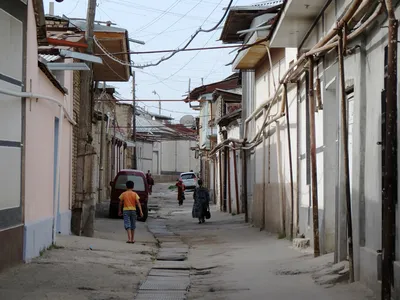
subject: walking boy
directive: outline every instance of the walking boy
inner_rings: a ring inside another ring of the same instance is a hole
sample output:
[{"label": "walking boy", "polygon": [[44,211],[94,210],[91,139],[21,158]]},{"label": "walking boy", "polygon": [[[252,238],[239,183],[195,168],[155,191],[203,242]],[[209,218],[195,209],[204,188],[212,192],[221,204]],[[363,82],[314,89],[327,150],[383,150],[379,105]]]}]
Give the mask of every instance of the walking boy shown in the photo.
[{"label": "walking boy", "polygon": [[120,195],[119,200],[120,198],[119,211],[119,216],[123,215],[124,221],[124,226],[127,231],[128,239],[127,243],[135,243],[134,237],[134,233],[136,226],[136,206],[138,206],[140,211],[140,217],[144,217],[143,216],[142,208],[140,203],[138,194],[133,191],[134,185],[134,181],[127,181],[126,186],[127,190]]}]

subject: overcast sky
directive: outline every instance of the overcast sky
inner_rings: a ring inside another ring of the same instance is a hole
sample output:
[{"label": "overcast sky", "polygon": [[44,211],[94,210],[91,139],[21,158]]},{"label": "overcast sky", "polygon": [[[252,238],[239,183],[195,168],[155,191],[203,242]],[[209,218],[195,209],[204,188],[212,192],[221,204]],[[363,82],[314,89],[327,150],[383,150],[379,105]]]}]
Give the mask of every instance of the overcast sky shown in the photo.
[{"label": "overcast sky", "polygon": [[[194,32],[201,26],[206,29],[214,26],[224,13],[223,8],[227,6],[230,0],[97,0],[96,21],[111,21],[117,24],[116,26],[127,29],[131,38],[137,39],[146,42],[144,46],[131,43],[131,50],[140,51],[171,49],[175,49],[187,41]],[[201,85],[202,77],[205,84],[221,80],[233,73],[230,66],[224,66],[233,60],[235,54],[229,54],[230,49],[204,51],[182,52],[156,67],[151,67],[141,70],[136,68],[136,99],[159,99],[151,92],[156,91],[162,99],[181,99],[188,90],[189,77],[191,81],[191,89]],[[55,14],[79,18],[86,18],[87,0],[65,0],[61,3],[55,3]],[[184,114],[197,114],[185,104],[179,103],[168,103],[162,102],[162,114],[171,115],[178,121]],[[210,33],[200,33],[189,47],[217,46],[223,44],[219,40],[221,29]],[[148,62],[155,62],[165,54],[145,54],[140,55],[132,55],[132,60],[137,64],[142,64]],[[118,87],[118,91],[122,97],[131,99],[131,83],[108,83]],[[137,103],[152,112],[158,113],[158,102]],[[243,5],[261,2],[261,0],[234,0],[234,5]],[[50,0],[44,0],[46,13],[48,13],[49,4]]]}]

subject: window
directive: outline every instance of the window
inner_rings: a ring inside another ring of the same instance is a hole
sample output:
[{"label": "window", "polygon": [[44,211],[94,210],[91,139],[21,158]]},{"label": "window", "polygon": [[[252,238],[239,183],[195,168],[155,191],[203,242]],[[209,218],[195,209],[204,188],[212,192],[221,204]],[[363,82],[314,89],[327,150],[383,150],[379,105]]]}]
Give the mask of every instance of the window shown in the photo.
[{"label": "window", "polygon": [[193,179],[197,178],[196,177],[196,175],[192,173],[185,173],[187,174],[182,174],[182,177],[181,175],[182,180]]},{"label": "window", "polygon": [[130,174],[122,174],[118,176],[118,177],[115,184],[115,189],[126,189],[126,182],[129,181],[133,181],[134,183],[134,190],[137,191],[145,191],[145,183],[143,177],[138,175]]}]

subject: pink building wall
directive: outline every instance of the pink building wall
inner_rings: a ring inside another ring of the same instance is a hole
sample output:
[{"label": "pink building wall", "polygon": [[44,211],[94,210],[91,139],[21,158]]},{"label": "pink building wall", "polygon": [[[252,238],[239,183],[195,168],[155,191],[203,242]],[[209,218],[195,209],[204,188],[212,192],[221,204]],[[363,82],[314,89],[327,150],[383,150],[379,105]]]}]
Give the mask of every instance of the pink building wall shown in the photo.
[{"label": "pink building wall", "polygon": [[[33,100],[27,100],[26,111],[25,160],[25,252],[24,259],[28,260],[38,255],[41,250],[51,245],[54,214],[54,163],[55,119],[60,117],[60,107],[56,104],[43,99]],[[28,92],[44,95],[54,98],[66,103],[68,110],[72,113],[72,96],[68,95],[64,98],[63,92],[59,91],[38,67],[38,59],[35,18],[31,0],[28,5],[27,60],[27,73],[26,84]],[[70,234],[71,175],[72,126],[65,117],[62,125],[62,143],[58,147],[60,154],[60,189],[59,212],[57,219],[57,231],[63,234]],[[61,84],[72,94],[72,72],[66,72],[65,79]]]}]

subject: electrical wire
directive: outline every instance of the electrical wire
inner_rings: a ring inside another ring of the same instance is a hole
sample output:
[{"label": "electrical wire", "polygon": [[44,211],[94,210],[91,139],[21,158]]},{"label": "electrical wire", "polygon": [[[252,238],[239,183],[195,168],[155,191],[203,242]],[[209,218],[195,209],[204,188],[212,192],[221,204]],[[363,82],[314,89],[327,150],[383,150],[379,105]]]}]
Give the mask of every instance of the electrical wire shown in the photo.
[{"label": "electrical wire", "polygon": [[73,11],[70,11],[67,15],[66,13],[67,16],[71,14],[75,11],[78,6],[80,2],[80,0],[77,0],[76,3],[76,4],[72,10]]},{"label": "electrical wire", "polygon": [[183,0],[176,0],[172,5],[168,7],[166,11],[163,12],[158,16],[154,19],[148,23],[144,25],[135,31],[140,31],[148,27],[149,27],[154,24],[162,18],[170,11],[179,4]]},{"label": "electrical wire", "polygon": [[[109,0],[110,3],[112,3],[123,6],[128,7],[132,7],[136,9],[152,12],[165,12],[165,10],[157,9],[143,5],[135,4],[121,0],[115,0],[113,1]],[[187,16],[188,18],[200,20],[204,20],[204,18],[203,17],[195,16]],[[177,16],[181,16],[184,14],[173,12],[167,12],[167,14]]]},{"label": "electrical wire", "polygon": [[[169,79],[178,73],[182,70],[190,63],[195,59],[200,52],[199,50],[192,58],[188,61],[179,69],[175,72],[173,73],[169,76],[158,82],[154,83],[155,84],[161,83]],[[209,43],[214,36],[217,31],[216,30],[207,41],[204,45],[204,47]]]},{"label": "electrical wire", "polygon": [[207,33],[211,32],[217,29],[223,21],[228,13],[233,2],[233,0],[230,0],[230,1],[223,15],[216,25],[208,29],[203,29],[200,27],[191,37],[184,47],[176,50],[169,55],[160,59],[158,62],[139,66],[136,67],[144,68],[153,66],[157,66],[163,62],[170,59],[178,53],[182,51],[182,49],[186,49],[196,37],[198,34],[202,32]]},{"label": "electrical wire", "polygon": [[[171,28],[179,22],[185,17],[198,6],[202,3],[202,0],[199,0],[194,6],[181,17],[173,23],[158,34],[147,41],[146,40],[146,44],[147,44],[159,36],[163,34],[169,29]],[[207,17],[206,21],[208,19]]]}]

